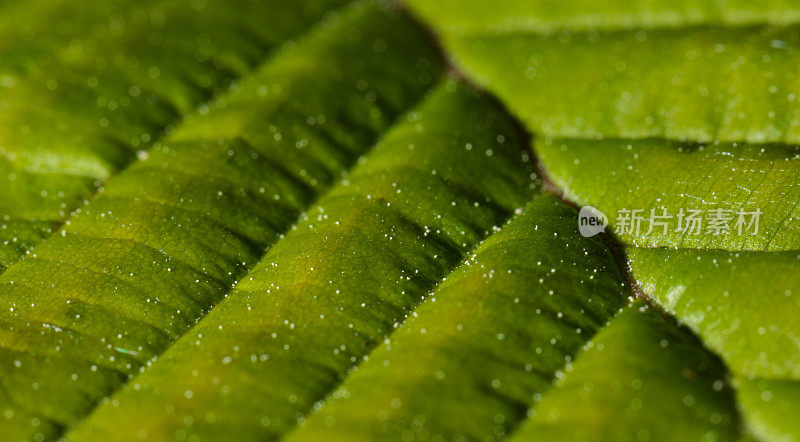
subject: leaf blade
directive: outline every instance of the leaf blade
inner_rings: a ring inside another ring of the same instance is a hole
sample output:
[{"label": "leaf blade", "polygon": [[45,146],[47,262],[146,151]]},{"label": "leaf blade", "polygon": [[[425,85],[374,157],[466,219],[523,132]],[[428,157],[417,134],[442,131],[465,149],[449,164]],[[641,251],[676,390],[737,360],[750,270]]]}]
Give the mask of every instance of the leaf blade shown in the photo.
[{"label": "leaf blade", "polygon": [[317,440],[396,440],[407,435],[444,440],[482,440],[507,437],[524,418],[535,397],[546,392],[556,374],[627,300],[624,280],[610,252],[600,240],[580,237],[574,223],[577,213],[551,194],[536,197],[523,211],[487,239],[416,309],[414,314],[363,362],[302,426],[289,435],[288,441]]},{"label": "leaf blade", "polygon": [[[610,139],[603,140],[544,139],[536,141],[536,151],[552,180],[576,203],[595,206],[607,215],[615,234],[623,243],[640,247],[656,247],[758,251],[797,250],[800,246],[800,233],[794,219],[800,216],[800,209],[792,202],[798,199],[796,184],[800,169],[800,157],[796,146],[737,143],[716,143],[707,145],[690,142],[673,142],[657,139],[638,140]],[[714,210],[725,211],[727,231],[717,234],[709,228]],[[699,211],[699,230],[687,229],[692,211]],[[637,210],[642,222],[636,227],[631,222],[631,210]],[[666,226],[652,224],[651,220],[665,222]],[[754,220],[755,211],[759,212],[755,224],[749,225]],[[744,224],[737,226],[740,217]]]},{"label": "leaf blade", "polygon": [[165,130],[258,65],[270,50],[308,28],[325,10],[342,4],[340,0],[297,2],[274,0],[267,4],[248,1],[209,1],[195,8],[185,2],[165,1],[130,2],[90,2],[77,9],[70,2],[51,0],[15,5],[0,33],[5,37],[0,45],[0,74],[3,99],[0,117],[0,170],[4,191],[0,195],[0,272],[58,229],[64,220],[110,176],[125,168],[162,136]]},{"label": "leaf blade", "polygon": [[[103,407],[72,435],[76,440],[107,436],[117,438],[143,430],[156,437],[177,432],[218,437],[233,432],[241,438],[276,439],[293,426],[297,415],[305,412],[339,382],[349,368],[381,340],[458,261],[468,249],[506,219],[533,191],[531,173],[511,124],[489,100],[474,95],[463,86],[451,82],[439,87],[407,120],[397,125],[340,186],[334,187],[285,238],[277,243],[260,263],[212,313],[138,379],[116,397],[121,407]],[[155,399],[156,403],[174,406],[176,415],[190,414],[203,409],[227,423],[222,428],[197,416],[191,423],[150,413],[141,403]],[[115,423],[118,413],[138,413],[129,430],[120,430]],[[459,168],[449,166],[453,151],[461,151]],[[202,377],[186,377],[180,374],[190,366]],[[217,386],[202,382],[203,376],[221,379]]]},{"label": "leaf blade", "polygon": [[667,440],[735,440],[738,436],[738,416],[732,392],[724,383],[725,367],[689,334],[647,308],[643,302],[639,301],[624,309],[593,339],[592,343],[577,359],[560,383],[536,405],[534,416],[510,439],[516,441],[536,439],[551,440],[577,439],[584,440],[646,440],[652,437]]},{"label": "leaf blade", "polygon": [[[20,437],[55,436],[123,384],[204,315],[279,236],[308,204],[352,163],[395,118],[425,92],[432,77],[440,75],[442,68],[436,53],[407,19],[371,3],[355,5],[326,25],[317,28],[293,50],[270,62],[278,68],[267,67],[249,80],[252,86],[230,94],[236,104],[223,111],[248,124],[234,127],[231,138],[168,142],[111,182],[102,194],[68,222],[63,235],[41,243],[33,256],[11,266],[0,278],[0,302],[3,306],[0,365],[4,385],[0,401],[14,415],[4,423],[7,431]],[[321,64],[331,75],[322,80],[312,75],[296,76],[289,85],[273,72],[298,60],[315,59],[324,54]],[[328,115],[331,121],[323,128],[304,129],[307,115]],[[287,93],[250,94],[262,84],[291,86]],[[301,97],[322,92],[326,98],[288,109],[296,94]],[[283,137],[259,135],[271,119]],[[369,55],[375,39],[382,39],[388,47],[382,53]],[[358,89],[359,80],[373,83],[370,90]],[[311,147],[296,144],[306,137],[315,141]],[[300,150],[306,159],[285,164],[284,159],[296,159]],[[354,28],[363,36],[358,40],[349,37]],[[86,261],[63,262],[67,255]],[[163,185],[168,185],[169,202],[165,200]]]},{"label": "leaf blade", "polygon": [[[497,13],[490,12],[471,18],[480,32],[468,32],[443,26],[428,1],[409,1],[412,8],[433,24],[455,64],[469,77],[497,95],[530,130],[540,135],[567,138],[663,138],[674,140],[795,143],[799,141],[795,97],[791,91],[797,80],[793,66],[796,61],[795,48],[799,45],[793,25],[785,27],[764,26],[759,18],[753,26],[714,26],[716,12],[704,17],[700,11],[697,25],[674,29],[669,26],[648,28],[649,19],[659,15],[658,9],[675,9],[676,14],[663,16],[691,22],[688,4],[636,3],[632,9],[616,3],[607,4],[610,14],[588,12],[586,16],[574,18],[578,24],[585,19],[605,29],[555,28],[562,32],[540,33],[536,27],[509,30],[492,28],[492,17],[498,15],[515,16],[516,8],[506,3],[507,9]],[[756,7],[766,16],[780,15],[781,5],[767,3]],[[644,12],[633,19],[625,16],[625,12],[641,7]],[[531,1],[532,7],[560,11],[557,7]],[[742,4],[736,3],[721,7],[733,15]],[[728,66],[732,69],[707,69],[708,65]]]}]

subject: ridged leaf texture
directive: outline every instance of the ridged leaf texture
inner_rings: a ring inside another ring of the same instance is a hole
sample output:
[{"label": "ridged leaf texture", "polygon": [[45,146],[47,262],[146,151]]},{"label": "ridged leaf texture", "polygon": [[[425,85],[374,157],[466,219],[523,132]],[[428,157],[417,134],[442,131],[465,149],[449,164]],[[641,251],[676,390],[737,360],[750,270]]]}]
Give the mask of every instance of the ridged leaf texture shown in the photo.
[{"label": "ridged leaf texture", "polygon": [[[800,400],[800,208],[800,102],[797,97],[800,7],[790,0],[668,1],[499,1],[190,0],[0,1],[0,385],[0,440],[501,441],[798,440]],[[676,229],[677,213],[759,213],[758,228],[734,223],[725,231]],[[585,205],[607,214],[607,231],[592,237],[578,224]],[[673,224],[633,225],[620,216],[633,208],[645,217],[668,213]]]}]

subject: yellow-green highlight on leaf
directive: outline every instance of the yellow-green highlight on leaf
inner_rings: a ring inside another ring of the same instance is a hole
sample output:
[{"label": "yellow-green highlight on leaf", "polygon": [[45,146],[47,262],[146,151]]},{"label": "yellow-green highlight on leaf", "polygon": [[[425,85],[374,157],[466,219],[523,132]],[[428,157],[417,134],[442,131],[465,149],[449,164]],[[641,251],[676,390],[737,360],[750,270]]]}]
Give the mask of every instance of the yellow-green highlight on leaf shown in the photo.
[{"label": "yellow-green highlight on leaf", "polygon": [[[536,140],[535,149],[551,180],[564,192],[565,196],[578,204],[594,206],[607,215],[613,231],[622,242],[642,247],[709,248],[731,250],[800,250],[800,206],[800,146],[735,143],[719,143],[703,144],[667,141],[659,139],[633,140],[618,139],[586,140],[545,138]],[[715,230],[708,231],[716,209],[727,218],[728,233],[715,234]],[[689,217],[693,210],[700,210],[700,230],[678,231],[690,224]],[[632,214],[625,211],[639,210],[638,215],[645,220],[635,229],[630,221]],[[751,225],[756,211],[760,212],[757,223]],[[651,219],[667,224],[651,224]],[[737,225],[741,215],[742,225]]]},{"label": "yellow-green highlight on leaf", "polygon": [[577,212],[550,194],[535,198],[524,211],[486,240],[415,310],[414,315],[385,341],[322,405],[309,419],[286,439],[292,441],[457,440],[498,440],[508,436],[524,418],[531,403],[549,389],[554,378],[584,345],[627,301],[628,289],[612,255],[599,238],[583,238],[577,230]]},{"label": "yellow-green highlight on leaf", "polygon": [[748,430],[756,440],[765,441],[785,442],[796,441],[800,432],[800,422],[797,418],[800,413],[800,384],[797,380],[756,378],[752,379],[739,378],[734,380],[743,420]]},{"label": "yellow-green highlight on leaf", "polygon": [[138,434],[158,439],[173,437],[235,438],[239,440],[275,440],[288,431],[321,400],[390,333],[465,256],[468,251],[501,225],[537,191],[536,175],[513,124],[492,100],[453,82],[446,82],[386,135],[373,152],[363,158],[351,174],[324,196],[282,240],[278,241],[252,271],[243,277],[232,293],[143,373],[131,382],[70,435],[73,440],[132,439]]},{"label": "yellow-green highlight on leaf", "polygon": [[696,333],[710,349],[719,354],[736,376],[736,387],[744,421],[749,432],[764,441],[793,440],[799,429],[795,412],[800,401],[800,327],[797,321],[800,310],[798,287],[800,283],[800,256],[797,251],[775,252],[735,252],[712,250],[629,248],[628,253],[632,272],[639,285],[658,303]]},{"label": "yellow-green highlight on leaf", "polygon": [[276,57],[234,91],[224,96],[225,108],[191,120],[196,128],[213,123],[217,111],[238,122],[235,127],[217,127],[226,137],[179,128],[147,157],[108,182],[102,192],[68,221],[61,233],[40,244],[29,257],[9,267],[0,277],[0,417],[4,439],[54,438],[154,360],[230,291],[236,280],[261,259],[265,250],[281,236],[322,191],[339,179],[397,118],[419,100],[443,71],[437,52],[406,16],[373,3],[357,4],[335,16]]},{"label": "yellow-green highlight on leaf", "polygon": [[279,44],[305,30],[327,10],[345,3],[341,0],[215,0],[192,2],[183,0],[137,1],[125,0],[76,2],[59,0],[17,2],[0,25],[0,187],[0,271],[23,256],[61,225],[64,219],[106,179],[140,156],[184,116],[260,64]]},{"label": "yellow-green highlight on leaf", "polygon": [[605,1],[583,0],[496,0],[491,2],[455,0],[406,0],[420,16],[444,33],[485,35],[529,32],[547,34],[568,31],[577,31],[667,28],[707,25],[745,26],[759,24],[786,25],[800,21],[800,6],[792,0],[669,0],[611,0]]},{"label": "yellow-green highlight on leaf", "polygon": [[530,418],[509,441],[516,442],[532,440],[543,441],[579,440],[584,441],[718,441],[736,440],[738,436],[738,417],[732,391],[725,381],[726,372],[723,364],[709,352],[686,329],[681,329],[649,308],[640,300],[624,310],[599,332],[584,352],[580,354],[555,387],[534,405]]},{"label": "yellow-green highlight on leaf", "polygon": [[[489,28],[486,32],[470,32],[437,27],[436,8],[427,0],[410,0],[411,7],[435,28],[452,61],[466,76],[492,92],[536,135],[571,138],[663,138],[675,140],[799,143],[800,139],[800,107],[795,86],[800,80],[800,73],[795,67],[800,59],[800,35],[797,26],[695,26],[647,29],[648,19],[620,21],[623,30],[613,30],[615,15],[592,20],[607,21],[611,29],[569,31],[563,27],[543,34],[534,29],[491,30],[492,20],[498,16],[521,17],[507,0],[505,11],[474,16],[473,20]],[[782,2],[756,2],[749,6],[739,0],[731,10],[757,8],[766,22],[776,20],[785,8],[794,9],[792,23],[797,17],[797,6]],[[675,20],[689,22],[693,13],[705,14],[681,1],[676,7]],[[571,10],[568,5],[542,6],[542,2],[529,2],[532,9]],[[656,10],[659,5],[674,2],[646,2],[642,8]],[[456,8],[466,11],[497,6],[487,3],[482,7],[468,6]],[[714,23],[716,13],[708,12],[708,23]]]}]

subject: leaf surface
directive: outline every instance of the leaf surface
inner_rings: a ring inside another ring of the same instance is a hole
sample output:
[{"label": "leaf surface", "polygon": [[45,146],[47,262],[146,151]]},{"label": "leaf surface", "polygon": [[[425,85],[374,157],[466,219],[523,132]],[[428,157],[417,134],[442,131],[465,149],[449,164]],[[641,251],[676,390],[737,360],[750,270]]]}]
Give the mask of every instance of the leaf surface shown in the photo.
[{"label": "leaf surface", "polygon": [[[627,251],[633,276],[644,292],[667,311],[698,334],[706,346],[718,353],[737,378],[745,421],[753,434],[769,441],[796,432],[796,427],[774,410],[778,401],[759,400],[754,391],[766,390],[765,397],[787,395],[791,398],[800,373],[797,368],[800,357],[800,330],[795,319],[800,309],[796,296],[798,279],[796,183],[798,179],[796,146],[756,145],[745,143],[715,143],[707,145],[697,143],[616,139],[598,140],[543,139],[536,142],[536,149],[553,182],[563,189],[566,196],[580,204],[595,206],[609,216],[612,229],[623,242],[640,247],[628,247]],[[729,212],[728,231],[718,235],[708,232],[711,211],[721,209]],[[679,212],[701,211],[700,231],[679,231]],[[738,232],[736,212],[761,211],[757,228]],[[628,221],[620,222],[621,212],[634,209],[641,211],[642,224],[634,229]],[[652,224],[651,209],[655,215],[671,214],[667,229]]]},{"label": "leaf surface", "polygon": [[[567,27],[556,32],[541,33],[536,28],[494,28],[492,17],[503,15],[525,18],[507,1],[499,12],[471,16],[474,24],[469,31],[437,25],[439,8],[424,0],[412,0],[408,3],[426,21],[433,24],[455,64],[471,78],[497,95],[511,111],[523,121],[529,130],[544,136],[576,138],[659,138],[702,141],[799,142],[800,136],[797,96],[793,89],[798,80],[796,68],[798,40],[795,26],[707,26],[719,22],[721,16],[734,15],[739,8],[756,8],[763,12],[752,16],[756,22],[765,23],[782,15],[786,3],[759,2],[710,3],[715,6],[695,8],[686,3],[638,2],[632,9],[627,2],[603,2],[583,15],[573,13],[576,22],[594,22],[593,29],[572,31]],[[704,26],[647,28],[659,14],[667,25],[671,18]],[[569,4],[551,7],[550,3],[536,1],[529,8],[570,11]],[[478,8],[489,10],[489,4],[465,9],[468,14]],[[633,14],[637,19],[620,19]],[[712,70],[708,66],[726,67]]]},{"label": "leaf surface", "polygon": [[[658,139],[638,140],[614,139],[596,140],[546,139],[536,140],[536,150],[550,177],[569,199],[579,204],[595,206],[608,216],[614,232],[620,240],[627,244],[644,247],[695,248],[758,251],[800,250],[800,210],[797,203],[800,199],[800,147],[794,146],[739,143],[714,143],[709,145],[686,142],[670,142]],[[714,211],[721,211],[726,220],[727,232],[710,229]],[[698,211],[699,229],[689,228],[691,211]],[[750,225],[755,211],[760,211],[757,224]],[[632,210],[637,210],[639,221],[634,224]],[[650,223],[651,218],[662,224]]]},{"label": "leaf surface", "polygon": [[142,155],[176,122],[255,67],[282,42],[302,32],[326,10],[344,3],[340,0],[287,1],[213,0],[193,5],[189,2],[172,0],[146,1],[89,1],[76,8],[74,2],[58,0],[40,0],[29,2],[12,2],[0,27],[0,180],[4,190],[0,195],[0,272],[56,230],[67,216],[108,178]]},{"label": "leaf surface", "polygon": [[[228,104],[192,120],[195,128],[215,121],[215,134],[179,129],[150,155],[107,183],[103,191],[67,223],[61,234],[42,243],[31,256],[9,267],[0,277],[0,372],[0,408],[5,411],[4,431],[11,438],[55,437],[147,365],[200,319],[264,253],[315,198],[358,159],[399,114],[412,106],[441,72],[438,55],[406,17],[369,3],[354,5],[275,57],[242,85],[222,98]],[[217,111],[238,124],[218,126]],[[373,50],[378,40],[382,51]]]},{"label": "leaf surface", "polygon": [[[366,1],[327,16],[345,0],[196,1],[168,0],[89,2],[81,8],[66,0],[0,1],[0,182],[0,347],[0,431],[3,439],[136,440],[140,439],[347,440],[450,439],[583,440],[794,440],[798,434],[800,328],[797,324],[798,210],[798,70],[800,7],[788,0],[554,2],[549,0],[478,2],[408,0],[411,8],[439,38],[456,70],[500,98],[477,92],[460,81],[442,80],[444,65],[430,35],[394,4]],[[609,215],[611,237],[581,237],[573,204],[592,205]],[[639,300],[626,308],[627,280],[615,263],[626,255]],[[741,232],[737,211],[761,214],[754,232]],[[683,230],[685,211],[704,211],[698,233]],[[730,213],[725,231],[713,232],[707,215],[718,210]],[[635,231],[619,214],[636,209],[642,218]],[[533,138],[544,176],[537,173],[526,145]],[[668,215],[663,229],[644,220],[661,213]],[[541,191],[541,182],[568,200]]]},{"label": "leaf surface", "polygon": [[800,255],[796,252],[737,252],[683,249],[678,250],[633,248],[628,251],[633,273],[646,292],[700,336],[708,347],[718,353],[737,376],[736,384],[744,418],[752,434],[765,440],[783,440],[800,431],[791,412],[800,399],[800,371],[797,364],[800,359],[800,331],[796,319],[800,306],[797,295],[798,279],[800,275]]},{"label": "leaf surface", "polygon": [[[392,129],[343,182],[331,189],[210,314],[145,371],[73,433],[74,440],[125,439],[139,432],[158,439],[174,434],[220,438],[234,434],[241,439],[276,439],[290,429],[405,318],[472,247],[506,221],[536,191],[533,169],[508,118],[488,99],[450,81],[431,94],[422,105]],[[460,158],[457,166],[452,162],[454,153]],[[119,427],[124,415],[129,426]]]},{"label": "leaf surface", "polygon": [[540,0],[521,2],[513,0],[500,0],[490,3],[486,2],[450,0],[426,1],[412,0],[408,3],[436,28],[448,33],[458,34],[521,33],[538,33],[547,34],[568,31],[615,30],[633,28],[674,28],[701,25],[718,25],[791,24],[800,20],[800,9],[792,0],[739,0],[698,2],[686,0],[664,2],[655,0],[619,0],[599,2],[588,0]]},{"label": "leaf surface", "polygon": [[576,360],[555,388],[536,405],[534,415],[510,440],[514,441],[537,440],[628,440],[632,441],[651,440],[736,440],[738,435],[738,418],[733,396],[724,381],[725,367],[720,361],[696,342],[695,337],[654,312],[639,301],[624,310],[599,332],[590,345]]},{"label": "leaf surface", "polygon": [[[609,217],[611,229],[628,247],[633,274],[645,293],[691,329],[734,370],[748,432],[767,440],[779,440],[798,433],[787,414],[794,393],[798,357],[796,285],[798,237],[797,228],[797,97],[793,90],[798,45],[791,5],[774,2],[736,2],[695,4],[638,2],[634,7],[617,1],[568,11],[569,6],[530,2],[520,10],[505,4],[493,10],[477,4],[446,15],[443,4],[410,1],[415,11],[436,29],[451,58],[467,75],[497,94],[536,136],[536,152],[553,183],[578,204],[595,206]],[[760,212],[757,231],[737,232],[737,212]],[[715,210],[728,211],[727,232],[710,231],[708,214]],[[700,232],[692,233],[678,217],[693,210],[704,211]],[[619,217],[622,211],[638,210],[643,222],[635,227]],[[645,221],[662,214],[669,214],[666,227]]]},{"label": "leaf surface", "polygon": [[627,288],[611,254],[599,238],[581,238],[574,223],[576,212],[550,193],[534,199],[524,211],[483,242],[415,311],[413,316],[368,356],[366,360],[288,440],[293,441],[326,440],[356,441],[393,440],[408,438],[450,440],[489,440],[506,438],[523,419],[534,398],[543,396],[554,378],[583,346],[627,301]]},{"label": "leaf surface", "polygon": [[800,430],[796,417],[800,411],[797,406],[800,402],[800,383],[795,379],[788,380],[759,378],[751,379],[736,379],[737,395],[744,418],[751,433],[760,440],[790,441],[796,440]]}]

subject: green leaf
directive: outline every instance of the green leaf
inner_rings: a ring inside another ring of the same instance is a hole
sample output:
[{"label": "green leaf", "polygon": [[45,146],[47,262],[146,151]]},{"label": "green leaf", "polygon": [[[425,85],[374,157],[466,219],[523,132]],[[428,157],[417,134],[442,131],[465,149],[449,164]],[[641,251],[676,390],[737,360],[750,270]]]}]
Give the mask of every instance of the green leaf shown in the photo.
[{"label": "green leaf", "polygon": [[[10,439],[55,437],[151,362],[200,319],[289,227],[301,212],[363,154],[398,115],[418,101],[443,68],[434,50],[406,17],[369,3],[356,5],[281,52],[241,86],[217,101],[218,108],[193,118],[190,128],[214,123],[214,133],[179,128],[143,160],[108,182],[101,194],[68,221],[61,234],[41,243],[29,257],[9,267],[0,277],[0,333],[0,407],[4,412],[3,433]],[[221,125],[223,121],[236,121],[235,125]]]},{"label": "green leaf", "polygon": [[565,31],[583,31],[665,27],[670,28],[701,25],[749,25],[765,23],[788,24],[800,21],[800,9],[792,0],[730,0],[723,2],[711,1],[701,2],[682,0],[665,2],[655,0],[633,1],[620,0],[599,2],[590,0],[541,0],[520,2],[515,0],[497,0],[491,3],[487,2],[451,0],[428,1],[412,0],[407,2],[436,28],[445,33],[464,34],[527,32],[547,34]]},{"label": "green leaf", "polygon": [[790,412],[800,401],[800,372],[797,362],[800,357],[800,328],[795,318],[800,307],[797,293],[800,259],[797,251],[775,252],[737,252],[683,249],[679,250],[632,248],[628,251],[634,275],[645,291],[700,336],[707,346],[719,354],[738,377],[736,384],[745,420],[751,433],[766,440],[782,440],[800,430]]},{"label": "green leaf", "polygon": [[506,438],[525,417],[528,407],[549,388],[554,377],[626,301],[626,287],[612,255],[598,238],[582,238],[576,229],[576,212],[551,194],[536,198],[501,231],[489,237],[415,310],[414,315],[369,356],[304,424],[287,439],[293,441],[328,440],[398,440],[410,437],[437,440],[489,440]]},{"label": "green leaf", "polygon": [[[90,1],[79,7],[67,0],[0,1],[0,181],[0,392],[0,438],[12,440],[266,439],[319,440],[475,439],[616,440],[792,440],[798,437],[800,334],[798,323],[798,146],[800,127],[797,95],[800,7],[788,0],[669,1],[409,1],[411,10],[431,27],[422,29],[397,5],[369,0],[328,15],[347,0],[140,0]],[[610,216],[609,234],[584,238],[573,205],[592,205]],[[696,234],[678,229],[693,210],[728,210],[728,231],[716,232],[704,221]],[[496,94],[498,99],[443,75],[445,67],[430,31],[441,41],[456,73]],[[742,226],[738,211],[760,214],[757,226]],[[635,230],[620,215],[637,209],[641,221]],[[644,218],[667,214],[665,225],[649,226]],[[535,168],[528,144],[532,139],[540,160]],[[627,305],[629,280],[639,300]],[[628,256],[629,276],[619,267]]]},{"label": "green leaf", "polygon": [[[470,249],[499,226],[535,192],[532,168],[509,119],[491,101],[449,81],[438,89],[404,121],[393,128],[348,177],[324,196],[282,240],[241,280],[232,293],[150,367],[70,435],[75,440],[122,439],[140,433],[159,439],[174,435],[255,440],[274,439],[285,433],[400,323]],[[451,163],[455,154],[459,164]]]},{"label": "green leaf", "polygon": [[759,378],[755,379],[736,379],[737,396],[749,430],[761,440],[791,441],[796,440],[797,434],[800,434],[800,426],[795,418],[800,410],[800,384],[795,380],[767,379]]},{"label": "green leaf", "polygon": [[[593,205],[610,216],[612,229],[622,241],[636,246],[627,249],[633,275],[644,292],[667,311],[698,334],[707,346],[721,356],[739,380],[737,385],[754,390],[752,386],[781,380],[765,390],[778,395],[792,395],[792,385],[800,379],[797,362],[800,357],[800,328],[795,320],[800,304],[796,298],[799,268],[796,194],[798,172],[796,147],[779,145],[766,146],[743,143],[716,143],[708,145],[652,140],[589,140],[546,139],[536,142],[536,149],[554,183],[563,189],[566,196],[580,204]],[[750,431],[768,441],[798,430],[777,417],[782,413],[772,410],[776,402],[755,400],[756,394],[742,393],[744,417]],[[705,217],[714,209],[731,211],[730,233],[718,235],[709,234],[707,223],[703,223],[699,232],[677,232],[679,211],[702,210]],[[639,230],[619,226],[619,212],[628,209],[641,210],[643,218],[650,220],[650,211],[672,214],[667,231],[658,225],[650,232],[649,221],[643,221]],[[750,212],[761,210],[757,231],[737,232],[735,212]]]},{"label": "green leaf", "polygon": [[[793,317],[800,307],[797,290],[800,279],[800,257],[796,251],[775,253],[631,248],[628,252],[633,273],[642,288],[664,307],[698,333],[709,347],[721,354],[733,371],[746,376],[764,376],[800,379],[800,368],[797,364],[800,354],[800,328]],[[762,275],[770,275],[766,282]]]},{"label": "green leaf", "polygon": [[[736,143],[714,143],[708,145],[684,142],[671,142],[657,139],[641,140],[613,139],[602,140],[538,139],[535,148],[550,177],[569,199],[579,204],[595,206],[609,217],[615,234],[624,243],[643,247],[710,248],[729,250],[800,250],[800,225],[794,221],[800,216],[800,209],[794,201],[800,199],[800,188],[796,184],[800,176],[800,147],[795,146]],[[666,212],[672,218],[663,218],[667,228],[644,221],[638,229],[628,222],[621,226],[617,223],[623,210],[639,210],[639,217],[650,220],[652,211],[660,217]],[[708,230],[708,221],[711,210],[728,210],[730,233],[716,235]],[[687,218],[692,210],[702,211],[700,230],[679,231],[680,224],[679,212],[684,214],[683,228],[687,226]],[[737,228],[738,212],[751,213],[760,210],[757,226],[748,227],[753,215],[744,216],[741,229]]]},{"label": "green leaf", "polygon": [[[410,5],[427,21],[433,24],[455,64],[477,82],[496,94],[532,131],[545,136],[577,138],[634,138],[657,137],[703,141],[800,142],[800,124],[796,116],[800,111],[794,86],[798,80],[795,53],[800,44],[796,26],[780,27],[704,26],[670,27],[679,24],[732,24],[782,22],[783,12],[793,10],[785,17],[789,23],[798,16],[796,7],[783,2],[753,2],[749,7],[742,1],[696,9],[693,3],[678,2],[673,6],[660,6],[661,2],[642,2],[633,8],[626,2],[605,2],[583,14],[575,14],[569,3],[552,8],[549,3],[537,2],[528,10],[545,9],[573,12],[576,31],[558,27],[559,33],[541,33],[541,26],[497,26],[492,17],[509,16],[525,20],[525,8],[519,16],[510,1],[503,2],[504,11],[486,14],[472,12],[491,6],[464,8],[470,16],[468,28],[439,26],[437,17],[449,15],[446,7],[426,6],[427,0],[410,0]],[[742,20],[721,18],[749,9],[761,11]],[[574,22],[554,17],[552,25]]]},{"label": "green leaf", "polygon": [[184,1],[87,1],[77,8],[71,1],[41,0],[30,2],[9,2],[0,29],[0,181],[4,189],[0,196],[0,272],[56,230],[67,216],[106,179],[143,154],[172,124],[258,65],[277,45],[303,31],[327,9],[342,4],[343,0],[272,0],[261,2],[246,0],[213,0],[192,6]]},{"label": "green leaf", "polygon": [[[536,151],[550,179],[566,197],[579,204],[593,206],[610,216],[612,230],[624,244],[647,248],[629,248],[633,273],[643,292],[697,333],[735,372],[747,428],[753,435],[771,440],[799,433],[784,415],[796,389],[798,351],[796,317],[799,308],[791,292],[796,291],[797,253],[800,237],[797,228],[797,146],[785,144],[798,142],[796,82],[796,7],[781,2],[709,3],[694,9],[695,5],[638,3],[634,8],[616,2],[590,6],[569,3],[557,7],[534,1],[519,9],[507,3],[493,10],[476,3],[448,15],[445,3],[410,1],[415,10],[436,29],[455,63],[475,80],[494,92],[537,136]],[[704,222],[697,233],[680,229],[680,212],[726,210],[731,212],[730,232],[715,235]],[[636,210],[648,221],[654,215],[668,214],[668,226],[642,224],[638,229],[620,219],[621,212]],[[738,232],[736,214],[760,211],[757,231]]]},{"label": "green leaf", "polygon": [[[580,237],[574,226],[575,212],[549,196],[533,200],[525,212],[481,244],[473,256],[447,279],[399,330],[348,378],[289,440],[393,440],[412,438],[450,440],[485,440],[513,435],[510,440],[646,440],[653,436],[673,440],[729,440],[738,437],[738,415],[730,388],[725,384],[725,367],[688,333],[638,303],[611,319],[625,298],[612,256],[600,241]],[[572,364],[573,354],[600,328],[599,333]],[[551,392],[549,386],[552,378],[562,379]],[[533,417],[525,421],[527,406]]]},{"label": "green leaf", "polygon": [[536,405],[533,416],[510,441],[541,440],[677,440],[736,440],[738,433],[736,408],[730,389],[725,385],[725,366],[699,345],[693,336],[651,310],[640,301],[627,308],[602,329],[584,352],[578,358],[555,388]]}]

